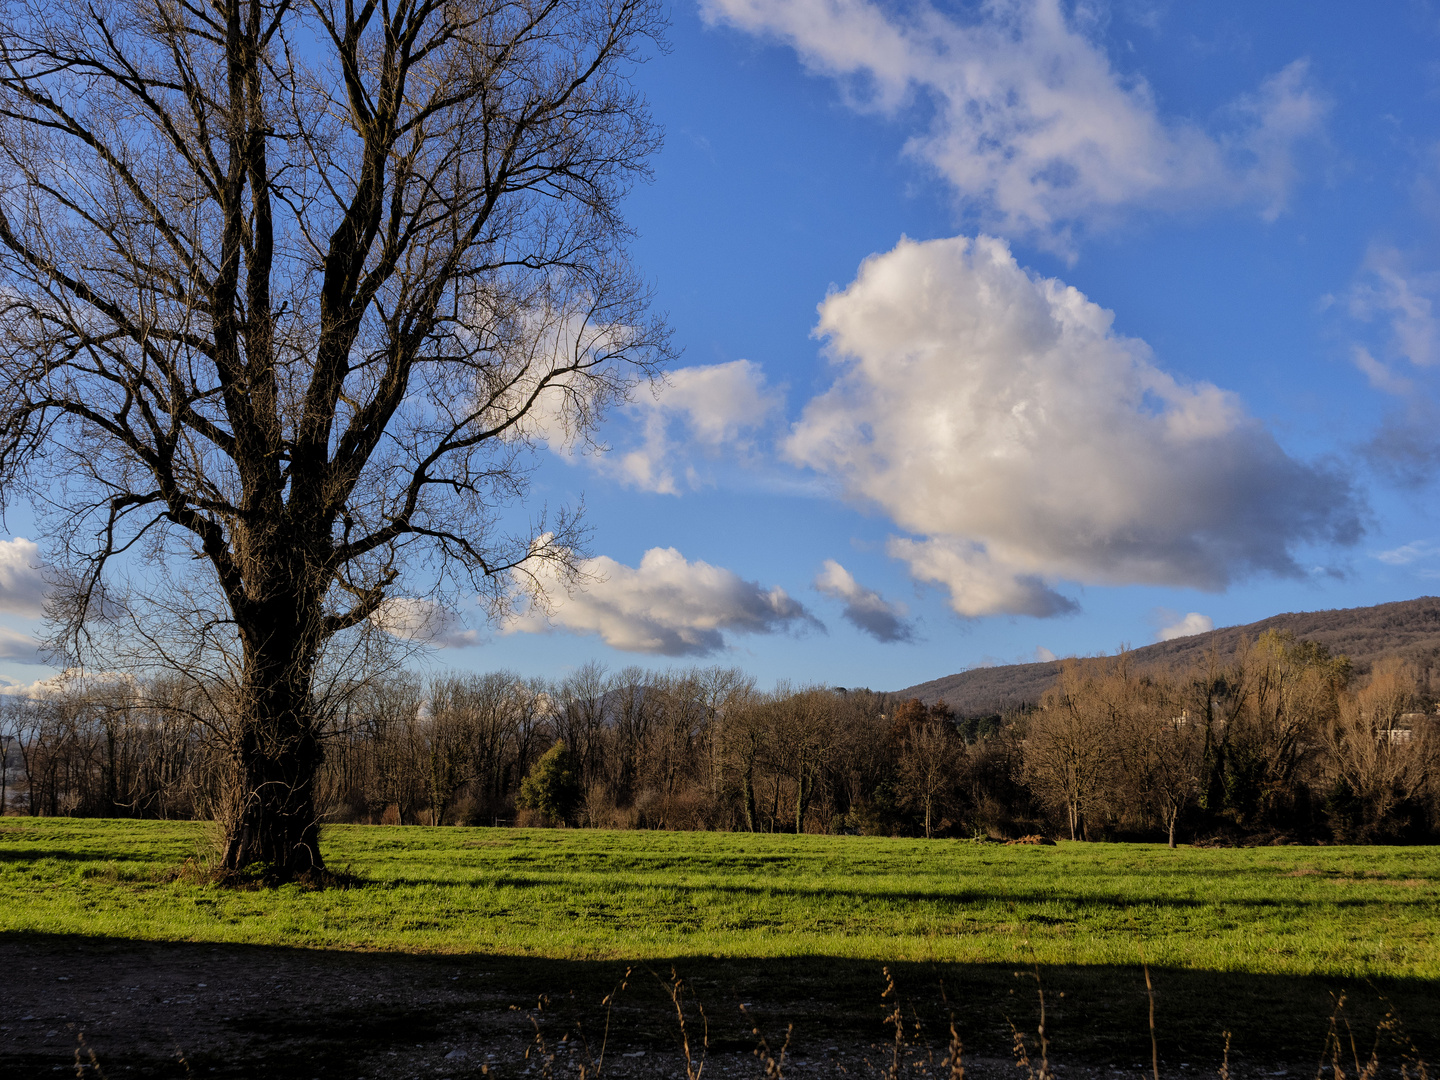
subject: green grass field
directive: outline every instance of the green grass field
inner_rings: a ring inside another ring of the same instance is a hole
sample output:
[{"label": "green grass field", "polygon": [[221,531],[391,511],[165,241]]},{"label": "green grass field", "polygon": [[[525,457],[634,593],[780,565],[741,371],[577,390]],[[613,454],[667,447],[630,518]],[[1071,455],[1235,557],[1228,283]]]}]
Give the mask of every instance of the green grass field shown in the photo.
[{"label": "green grass field", "polygon": [[194,823],[9,819],[0,824],[0,931],[129,939],[583,959],[832,957],[856,960],[1062,965],[1119,965],[1279,975],[1437,979],[1440,975],[1440,848],[1284,848],[1207,850],[1141,845],[1063,844],[1056,847],[1010,847],[943,841],[732,834],[336,826],[324,833],[328,864],[360,879],[354,888],[235,891],[173,874],[188,859],[204,860],[213,840],[209,827]]}]

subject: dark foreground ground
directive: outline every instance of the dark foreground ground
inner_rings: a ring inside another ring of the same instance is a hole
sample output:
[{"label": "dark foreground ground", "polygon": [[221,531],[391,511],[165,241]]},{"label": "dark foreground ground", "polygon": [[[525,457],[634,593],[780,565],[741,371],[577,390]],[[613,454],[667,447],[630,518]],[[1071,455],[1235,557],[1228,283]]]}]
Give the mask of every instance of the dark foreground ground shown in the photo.
[{"label": "dark foreground ground", "polygon": [[[478,955],[444,957],[142,942],[0,934],[0,1079],[70,1075],[94,1076],[89,1051],[107,1076],[367,1078],[580,1075],[670,1077],[687,1075],[681,1029],[669,990],[670,964],[656,963],[627,972],[623,962],[536,960]],[[952,1013],[971,1078],[1027,1077],[1015,1064],[1011,1023],[1027,1035],[1035,1057],[1039,1006],[1035,976],[1007,966],[897,965],[890,994],[880,964],[832,959],[736,961],[689,959],[677,963],[694,1065],[699,1066],[708,1022],[707,1077],[765,1076],[761,1037],[776,1060],[790,1031],[782,1075],[800,1077],[949,1075],[942,1067]],[[1231,1032],[1231,1077],[1316,1076],[1338,995],[1344,994],[1345,1072],[1353,1072],[1349,1033],[1363,1062],[1377,1044],[1385,1075],[1400,1075],[1401,1065],[1440,1060],[1440,986],[1426,981],[1377,985],[1339,980],[1153,970],[1160,1073],[1167,1078],[1214,1076]],[[1150,1074],[1151,1044],[1144,976],[1138,969],[1054,968],[1041,971],[1052,1064],[1059,1078],[1121,1080]],[[897,1003],[904,1013],[898,1071],[892,1016]],[[601,1002],[624,981],[609,1013]]]}]

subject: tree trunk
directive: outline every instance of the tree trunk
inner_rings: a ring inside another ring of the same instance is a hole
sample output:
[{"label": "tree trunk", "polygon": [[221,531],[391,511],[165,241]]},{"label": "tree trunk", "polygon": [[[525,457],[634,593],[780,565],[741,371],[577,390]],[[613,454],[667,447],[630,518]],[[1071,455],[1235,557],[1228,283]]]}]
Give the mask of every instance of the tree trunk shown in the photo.
[{"label": "tree trunk", "polygon": [[112,811],[114,807],[118,805],[118,785],[116,773],[116,740],[113,728],[113,718],[106,721],[106,741],[107,757],[105,782],[106,790],[107,808]]},{"label": "tree trunk", "polygon": [[805,764],[803,758],[797,779],[795,831],[797,835],[804,833],[804,823],[814,786],[814,779],[810,770]]},{"label": "tree trunk", "polygon": [[747,761],[745,769],[742,774],[742,787],[743,807],[747,829],[752,833],[756,832],[756,818],[757,814],[753,775],[754,771],[753,758]]},{"label": "tree trunk", "polygon": [[247,633],[238,733],[232,749],[235,773],[228,816],[224,868],[234,870],[260,863],[277,879],[286,880],[324,868],[319,846],[318,816],[314,802],[314,784],[323,754],[310,692],[315,651],[302,632],[277,630],[272,622],[270,633],[261,638]]}]

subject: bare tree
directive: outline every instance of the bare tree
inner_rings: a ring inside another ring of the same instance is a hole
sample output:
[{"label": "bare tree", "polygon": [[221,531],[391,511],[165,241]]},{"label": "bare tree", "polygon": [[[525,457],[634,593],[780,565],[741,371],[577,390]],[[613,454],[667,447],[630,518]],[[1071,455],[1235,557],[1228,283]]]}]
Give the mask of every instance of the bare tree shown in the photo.
[{"label": "bare tree", "polygon": [[932,838],[936,813],[943,805],[947,791],[956,785],[962,749],[960,739],[952,721],[944,717],[927,715],[924,719],[909,724],[901,743],[898,765],[899,776],[902,782],[901,806],[921,812],[925,838]]},{"label": "bare tree", "polygon": [[466,688],[466,696],[474,718],[471,755],[475,771],[477,810],[496,820],[512,780],[518,710],[515,698],[519,678],[511,672],[500,672],[469,679]]},{"label": "bare tree", "polygon": [[1267,631],[1250,644],[1242,642],[1235,661],[1228,721],[1221,740],[1224,788],[1224,813],[1245,828],[1282,826],[1293,818],[1296,798],[1313,768],[1321,730],[1335,714],[1341,692],[1349,678],[1350,664],[1344,657],[1332,657],[1324,646],[1310,641],[1297,641],[1287,632]]},{"label": "bare tree", "polygon": [[1120,744],[1117,693],[1124,681],[1125,657],[1112,661],[1065,661],[1057,685],[1043,696],[1040,710],[1030,716],[1024,749],[1025,769],[1042,798],[1063,808],[1071,839],[1087,839],[1089,820],[1118,774]]},{"label": "bare tree", "polygon": [[[235,722],[226,729],[238,781],[224,860],[229,867],[266,862],[283,878],[321,865],[313,790],[328,712],[314,697],[319,673],[350,655],[356,633],[432,610],[406,597],[478,592],[497,613],[540,562],[572,575],[581,534],[574,515],[517,524],[501,511],[526,495],[525,453],[536,441],[586,437],[600,413],[667,357],[666,335],[627,259],[619,202],[659,140],[628,72],[664,25],[657,0],[26,0],[0,1],[0,496],[27,495],[54,515],[60,637],[81,656],[101,641],[86,632],[109,616],[157,648],[178,622],[233,673]],[[109,598],[129,554],[150,559],[141,589]]]},{"label": "bare tree", "polygon": [[782,681],[774,692],[771,713],[774,730],[773,744],[777,774],[784,775],[793,788],[793,827],[796,834],[804,833],[807,816],[815,800],[834,743],[833,728],[836,711],[829,691],[814,687],[794,689]]},{"label": "bare tree", "polygon": [[757,770],[767,758],[773,756],[772,706],[765,696],[755,693],[753,683],[745,683],[729,697],[715,733],[712,750],[727,778],[734,786],[739,813],[738,819],[746,831],[757,832],[759,819],[756,794]]},{"label": "bare tree", "polygon": [[649,694],[654,700],[655,720],[649,743],[647,759],[649,785],[660,797],[661,820],[670,823],[672,801],[695,779],[702,756],[696,752],[708,744],[708,718],[700,675],[695,669],[653,674],[649,680]]},{"label": "bare tree", "polygon": [[1203,759],[1205,726],[1201,719],[1192,715],[1182,693],[1170,677],[1156,674],[1129,681],[1123,707],[1123,753],[1134,790],[1141,806],[1158,816],[1166,832],[1168,847],[1175,848],[1178,820],[1199,790]]},{"label": "bare tree", "polygon": [[1401,726],[1401,719],[1417,697],[1417,681],[1413,668],[1402,659],[1393,657],[1377,661],[1366,684],[1353,694],[1342,695],[1337,711],[1320,729],[1333,777],[1350,792],[1359,804],[1358,838],[1372,839],[1381,834],[1396,806],[1425,787],[1435,765],[1435,748],[1424,732]]},{"label": "bare tree", "polygon": [[425,761],[425,783],[431,826],[442,824],[460,789],[475,777],[473,752],[477,722],[475,711],[470,706],[464,680],[451,678],[431,680],[425,723],[419,727]]},{"label": "bare tree", "polygon": [[871,811],[875,794],[891,777],[893,770],[893,752],[896,748],[891,737],[893,704],[888,696],[866,690],[847,690],[840,694],[836,703],[835,744],[831,762],[832,790],[837,802],[837,809],[855,824],[855,815]]},{"label": "bare tree", "polygon": [[586,791],[597,773],[602,734],[606,718],[606,699],[609,683],[604,666],[595,661],[589,661],[561,682],[553,691],[556,735],[568,746],[581,789]]},{"label": "bare tree", "polygon": [[645,756],[656,720],[656,708],[648,689],[648,674],[638,667],[630,666],[617,673],[611,680],[607,693],[612,702],[612,713],[614,721],[611,759],[606,775],[611,799],[616,806],[627,806],[632,803],[643,771]]},{"label": "bare tree", "polygon": [[18,732],[10,730],[21,705],[19,701],[8,696],[0,696],[0,816],[4,816],[9,808],[9,759],[11,743],[18,740]]}]

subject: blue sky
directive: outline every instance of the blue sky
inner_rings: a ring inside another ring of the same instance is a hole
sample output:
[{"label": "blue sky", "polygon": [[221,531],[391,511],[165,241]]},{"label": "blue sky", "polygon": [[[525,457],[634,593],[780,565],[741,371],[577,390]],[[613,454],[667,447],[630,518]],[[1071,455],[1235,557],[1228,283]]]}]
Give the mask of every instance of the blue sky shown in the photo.
[{"label": "blue sky", "polygon": [[[984,663],[1101,652],[1183,631],[1247,622],[1279,612],[1384,603],[1437,591],[1440,527],[1432,510],[1440,448],[1436,371],[1440,364],[1440,10],[1429,4],[1095,2],[883,3],[866,0],[706,0],[675,4],[669,50],[637,73],[667,136],[651,182],[628,200],[635,255],[684,349],[668,387],[609,418],[603,459],[540,451],[534,496],[553,505],[585,497],[599,579],[586,594],[496,628],[471,613],[429,654],[432,665],[558,676],[582,664],[738,664],[759,678],[893,689]],[[29,520],[18,511],[0,566],[0,679],[25,684],[50,672],[27,659],[25,640],[37,631]]]}]

